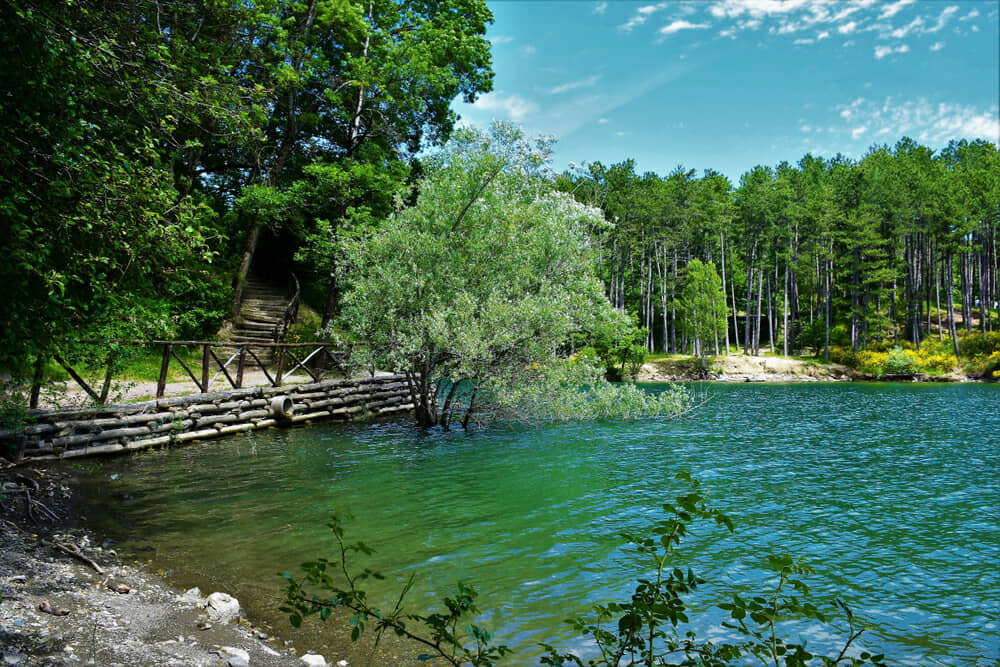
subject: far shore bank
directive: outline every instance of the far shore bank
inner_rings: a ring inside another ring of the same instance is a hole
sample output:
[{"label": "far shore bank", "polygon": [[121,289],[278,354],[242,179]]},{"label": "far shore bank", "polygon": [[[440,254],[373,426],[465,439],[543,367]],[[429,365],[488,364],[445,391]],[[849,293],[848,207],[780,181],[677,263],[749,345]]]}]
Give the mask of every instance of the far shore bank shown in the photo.
[{"label": "far shore bank", "polygon": [[973,382],[978,380],[959,373],[937,376],[927,376],[920,374],[901,376],[869,377],[847,366],[840,364],[773,356],[758,356],[739,354],[711,358],[704,370],[693,357],[678,357],[648,361],[642,367],[636,377],[636,381],[649,383],[664,382],[708,382],[731,383],[756,382],[829,382],[884,381]]}]

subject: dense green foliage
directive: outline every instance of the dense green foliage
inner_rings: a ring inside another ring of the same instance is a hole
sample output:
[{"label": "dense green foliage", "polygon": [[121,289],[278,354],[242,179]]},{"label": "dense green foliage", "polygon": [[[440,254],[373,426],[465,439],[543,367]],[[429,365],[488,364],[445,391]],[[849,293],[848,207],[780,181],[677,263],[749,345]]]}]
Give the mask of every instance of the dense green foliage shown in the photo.
[{"label": "dense green foliage", "polygon": [[669,352],[690,351],[695,340],[681,310],[685,268],[692,259],[715,263],[720,270],[730,319],[725,338],[749,352],[759,352],[762,338],[774,351],[824,350],[831,344],[847,345],[854,353],[887,338],[895,345],[906,339],[918,347],[930,334],[998,329],[997,238],[1000,231],[1000,156],[994,143],[956,141],[937,153],[904,137],[894,148],[875,146],[858,162],[840,156],[827,160],[807,155],[796,165],[760,166],[743,175],[737,188],[716,172],[708,171],[700,178],[680,167],[665,177],[636,174],[631,160],[608,167],[594,162],[587,170],[560,176],[560,187],[585,202],[601,207],[614,227],[598,230],[599,266],[609,299],[620,309],[638,314],[641,326],[648,328],[647,349]]},{"label": "dense green foliage", "polygon": [[680,298],[679,307],[683,331],[692,340],[694,355],[701,357],[703,368],[710,349],[718,356],[720,348],[720,339],[724,334],[727,324],[727,313],[725,295],[721,281],[713,263],[704,264],[696,257],[688,263]]},{"label": "dense green foliage", "polygon": [[[578,618],[567,621],[577,633],[593,640],[597,655],[585,661],[574,651],[565,652],[545,643],[541,664],[599,667],[693,665],[716,667],[747,664],[750,659],[766,665],[800,667],[808,665],[884,665],[884,657],[855,646],[864,631],[847,605],[837,599],[835,607],[846,619],[846,637],[837,656],[816,655],[803,641],[785,637],[788,620],[804,620],[818,624],[828,624],[827,615],[808,600],[809,586],[806,580],[812,569],[786,555],[767,557],[768,568],[776,574],[773,591],[749,597],[737,593],[720,606],[730,618],[722,624],[726,641],[701,640],[691,628],[697,618],[685,599],[707,582],[679,563],[677,549],[699,523],[719,524],[732,532],[735,527],[727,515],[710,505],[708,495],[687,473],[676,476],[690,485],[690,489],[662,507],[663,515],[641,533],[619,534],[646,562],[647,572],[641,574],[629,599],[594,606],[592,618]],[[459,582],[457,596],[443,599],[445,611],[424,614],[409,611],[403,606],[414,579],[409,579],[391,610],[378,607],[364,588],[366,580],[383,578],[370,568],[355,573],[348,558],[354,554],[372,555],[372,550],[362,542],[345,542],[345,516],[335,513],[329,525],[340,551],[331,559],[320,559],[304,564],[300,578],[283,572],[286,583],[283,611],[296,628],[309,616],[350,622],[355,642],[370,625],[374,629],[376,645],[388,631],[413,643],[421,660],[441,660],[450,665],[493,666],[512,653],[508,646],[491,644],[491,632],[474,623],[477,613],[475,588]]]},{"label": "dense green foliage", "polygon": [[[678,413],[685,406],[667,397],[649,398],[633,388],[609,386],[586,357],[567,363],[561,361],[573,336],[607,330],[612,341],[631,339],[629,320],[611,308],[594,273],[589,230],[604,224],[599,212],[554,189],[544,172],[550,152],[547,142],[529,143],[516,128],[498,123],[489,135],[462,129],[443,151],[429,159],[415,204],[397,214],[349,248],[347,266],[351,284],[343,307],[346,327],[364,340],[372,367],[406,373],[419,425],[448,427],[457,414],[465,426],[474,411],[481,417],[501,412],[508,417],[553,419],[573,416],[568,403],[535,400],[548,393],[539,389],[584,383],[592,387],[578,398],[595,409],[578,411],[578,416],[616,414]],[[438,400],[445,386],[449,389],[439,408]]]},{"label": "dense green foliage", "polygon": [[[455,299],[446,332],[473,323],[445,375],[472,392],[479,378],[500,379],[517,365],[510,350],[521,344],[602,364],[610,377],[626,378],[641,364],[645,351],[710,353],[738,345],[757,353],[763,341],[781,352],[849,348],[851,355],[910,342],[918,351],[931,335],[951,341],[953,357],[964,357],[958,331],[990,333],[1000,325],[997,239],[1000,216],[1000,158],[995,144],[956,140],[938,153],[905,138],[892,147],[875,146],[861,159],[803,157],[797,164],[753,168],[735,187],[716,171],[637,175],[632,161],[561,175],[553,186],[540,161],[527,170],[520,191],[501,192],[515,169],[475,163],[476,143],[463,138],[425,165],[426,148],[445,143],[455,129],[454,98],[471,101],[493,86],[486,28],[492,17],[483,0],[332,0],[188,3],[13,0],[0,9],[6,32],[0,47],[0,218],[0,277],[8,292],[0,304],[0,369],[30,378],[34,361],[58,354],[99,367],[120,365],[121,351],[92,352],[85,360],[70,341],[84,339],[208,337],[238,302],[248,273],[255,269],[282,283],[295,268],[326,331],[360,322],[349,308],[339,323],[347,277],[360,260],[349,253],[395,228],[398,242],[437,205],[480,237],[470,246],[435,250],[409,268],[433,282],[437,273],[467,271],[464,286],[506,283],[509,294],[530,293],[534,302],[512,299],[503,315],[497,291],[487,319],[469,316],[470,302]],[[530,220],[546,215],[572,221],[572,238],[518,236],[509,230],[545,230]],[[699,274],[711,291],[690,291],[692,259],[716,268]],[[560,261],[584,261],[597,268],[597,281],[565,268]],[[503,209],[500,194],[524,204],[524,216]],[[991,351],[977,356],[974,370],[992,373]],[[531,327],[548,328],[543,346],[524,335]],[[548,268],[536,263],[545,242],[554,250]],[[553,290],[558,270],[572,278],[563,291]],[[521,332],[498,341],[499,321]],[[385,336],[364,323],[354,336]],[[541,353],[538,349],[521,354],[524,368]],[[619,314],[596,305],[601,293]],[[450,195],[433,181],[452,178]],[[585,304],[559,300],[586,292]],[[708,309],[692,299],[711,293]]]},{"label": "dense green foliage", "polygon": [[0,9],[6,32],[0,46],[0,70],[5,94],[0,107],[0,241],[4,254],[0,274],[9,294],[0,304],[0,367],[23,377],[38,354],[69,353],[67,341],[74,338],[191,337],[211,335],[228,310],[232,273],[245,277],[263,231],[290,236],[301,248],[307,274],[326,291],[339,250],[338,229],[364,228],[393,209],[392,198],[420,149],[447,139],[457,118],[449,107],[456,95],[470,101],[491,86],[489,45],[483,34],[492,17],[483,0],[445,0],[429,3],[406,0],[333,0],[189,3],[95,1],[13,0]]}]

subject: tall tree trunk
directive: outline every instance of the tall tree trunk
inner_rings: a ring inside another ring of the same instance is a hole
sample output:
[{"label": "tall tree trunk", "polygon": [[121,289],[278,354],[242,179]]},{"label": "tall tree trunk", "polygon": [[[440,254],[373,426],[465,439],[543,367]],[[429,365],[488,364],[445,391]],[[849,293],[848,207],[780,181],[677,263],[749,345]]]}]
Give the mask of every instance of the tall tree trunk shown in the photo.
[{"label": "tall tree trunk", "polygon": [[245,240],[243,252],[240,265],[236,277],[234,288],[233,299],[231,303],[230,315],[233,320],[239,315],[240,307],[247,277],[249,272],[262,229],[263,225],[259,223],[254,223],[251,227]]},{"label": "tall tree trunk", "polygon": [[760,355],[760,330],[761,304],[764,294],[764,267],[762,266],[757,271],[757,306],[755,309],[753,321],[753,350],[754,356]]},{"label": "tall tree trunk", "polygon": [[824,261],[825,274],[824,279],[825,305],[824,310],[824,360],[829,362],[830,358],[829,354],[832,307],[831,303],[832,299],[832,262],[829,258]]},{"label": "tall tree trunk", "polygon": [[948,320],[949,332],[952,338],[954,355],[956,359],[956,364],[959,360],[959,349],[954,316],[953,299],[952,300],[954,275],[953,272],[952,253],[950,249],[946,256],[946,270],[947,274],[946,291],[946,304],[948,315]]},{"label": "tall tree trunk", "polygon": [[787,358],[789,354],[789,288],[790,278],[789,263],[786,259],[783,281],[784,279],[783,290],[783,356]]},{"label": "tall tree trunk", "polygon": [[769,339],[769,343],[770,351],[772,355],[775,353],[775,338],[774,334],[775,330],[774,321],[773,296],[772,283],[772,278],[769,273],[766,281],[767,299],[767,307]]},{"label": "tall tree trunk", "polygon": [[752,336],[751,327],[752,296],[754,268],[754,262],[757,242],[755,238],[751,245],[751,250],[747,267],[747,289],[746,312],[746,317],[744,337],[744,354],[750,354]]},{"label": "tall tree trunk", "polygon": [[727,324],[725,328],[725,355],[729,357],[730,349],[730,342],[728,322],[728,306],[726,294],[726,257],[724,241],[724,233],[720,230],[719,236],[720,244],[720,258],[721,264],[724,310],[727,314]]}]

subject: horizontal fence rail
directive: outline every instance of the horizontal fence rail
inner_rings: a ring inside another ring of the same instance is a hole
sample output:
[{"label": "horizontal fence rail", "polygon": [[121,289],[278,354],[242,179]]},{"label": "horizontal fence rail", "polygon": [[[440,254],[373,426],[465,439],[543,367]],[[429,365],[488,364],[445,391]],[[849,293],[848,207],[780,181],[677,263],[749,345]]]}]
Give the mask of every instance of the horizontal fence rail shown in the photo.
[{"label": "horizontal fence rail", "polygon": [[[88,346],[128,345],[161,348],[161,361],[156,390],[156,398],[163,398],[171,364],[175,362],[186,372],[201,393],[208,393],[211,385],[222,376],[234,390],[243,388],[245,371],[249,368],[260,368],[271,387],[280,387],[285,381],[296,373],[308,375],[314,383],[318,381],[327,373],[330,365],[344,376],[349,374],[347,362],[354,347],[319,343],[279,343],[249,342],[136,340],[109,339],[105,340],[74,340],[72,344]],[[101,391],[96,391],[60,354],[48,355],[65,369],[70,376],[97,405],[105,405],[113,375],[113,363],[109,363]],[[42,368],[46,359],[39,354],[29,399],[29,407],[37,409],[42,381]],[[200,364],[189,364],[177,352],[178,348],[201,347]]]}]

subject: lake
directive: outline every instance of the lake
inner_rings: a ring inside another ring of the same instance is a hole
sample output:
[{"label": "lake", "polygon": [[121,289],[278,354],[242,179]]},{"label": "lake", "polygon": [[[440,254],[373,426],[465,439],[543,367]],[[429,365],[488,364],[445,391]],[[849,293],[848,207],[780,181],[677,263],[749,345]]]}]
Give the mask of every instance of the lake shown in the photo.
[{"label": "lake", "polygon": [[[763,565],[766,554],[791,553],[815,567],[811,600],[827,605],[838,595],[873,626],[863,637],[865,647],[883,651],[894,665],[970,665],[1000,660],[1000,386],[976,384],[742,384],[689,386],[709,399],[692,418],[674,421],[575,423],[539,427],[496,427],[472,433],[421,432],[406,421],[327,425],[272,431],[85,464],[89,525],[116,540],[119,551],[165,570],[173,584],[235,594],[247,610],[302,646],[354,661],[361,657],[344,650],[344,633],[306,620],[306,630],[294,634],[276,609],[282,581],[276,574],[318,556],[334,557],[333,538],[324,526],[333,505],[353,513],[347,540],[363,540],[377,552],[360,563],[388,575],[373,594],[385,604],[412,573],[418,577],[409,603],[424,612],[462,580],[477,585],[483,622],[516,651],[509,664],[537,664],[538,641],[586,651],[588,647],[561,622],[597,602],[623,599],[648,567],[615,536],[621,530],[640,531],[657,517],[660,505],[686,489],[674,476],[688,470],[736,524],[736,534],[705,524],[681,547],[678,559],[709,581],[691,605],[701,611],[693,627],[700,637],[724,638],[717,625],[725,615],[713,607],[733,592],[767,592],[774,579]],[[838,644],[828,629],[799,624],[790,629],[826,652]]]}]

